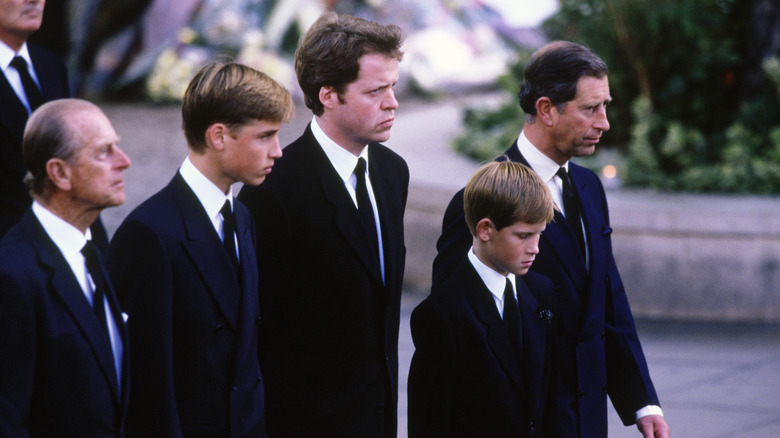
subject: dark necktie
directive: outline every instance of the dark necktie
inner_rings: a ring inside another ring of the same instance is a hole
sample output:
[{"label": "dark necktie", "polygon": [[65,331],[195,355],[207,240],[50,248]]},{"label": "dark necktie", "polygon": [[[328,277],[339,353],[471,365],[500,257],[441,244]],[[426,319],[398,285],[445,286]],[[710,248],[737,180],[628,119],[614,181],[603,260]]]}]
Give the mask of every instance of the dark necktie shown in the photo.
[{"label": "dark necktie", "polygon": [[366,173],[366,162],[363,157],[359,158],[354,171],[357,180],[356,189],[356,195],[359,212],[365,226],[374,250],[378,256],[378,242],[375,218],[372,205],[369,198],[367,188],[365,177]]},{"label": "dark necktie", "polygon": [[104,303],[105,292],[107,287],[107,281],[103,273],[102,264],[100,260],[100,255],[98,250],[91,240],[88,240],[81,251],[85,258],[88,271],[95,285],[95,289],[93,295],[93,310],[98,321],[110,342]]},{"label": "dark necktie", "polygon": [[238,274],[239,262],[237,257],[235,239],[234,235],[235,231],[235,221],[230,202],[226,200],[220,212],[223,218],[223,232],[224,236],[223,241],[223,245],[233,267],[236,272],[236,276]]},{"label": "dark necktie", "polygon": [[10,64],[10,65],[18,71],[20,76],[27,99],[30,106],[31,112],[38,108],[43,102],[43,98],[41,92],[30,75],[27,68],[27,62],[21,56],[15,56]]},{"label": "dark necktie", "polygon": [[503,319],[505,323],[518,363],[522,364],[522,322],[520,316],[518,303],[515,298],[514,289],[510,280],[507,277],[504,295],[504,302]]},{"label": "dark necktie", "polygon": [[565,216],[568,223],[578,241],[578,243],[582,257],[585,255],[585,246],[578,200],[576,194],[573,189],[572,183],[565,168],[561,166],[556,174],[562,181],[562,197]]}]

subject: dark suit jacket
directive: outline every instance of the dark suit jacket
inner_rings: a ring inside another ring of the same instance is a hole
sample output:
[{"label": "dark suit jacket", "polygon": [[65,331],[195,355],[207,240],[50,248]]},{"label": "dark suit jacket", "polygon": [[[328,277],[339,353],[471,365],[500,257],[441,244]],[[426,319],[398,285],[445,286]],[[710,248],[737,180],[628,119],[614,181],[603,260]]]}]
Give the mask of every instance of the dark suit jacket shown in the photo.
[{"label": "dark suit jacket", "polygon": [[[29,192],[23,181],[26,171],[22,158],[23,133],[28,116],[26,109],[8,82],[4,74],[0,71],[0,237],[18,221],[32,202]],[[55,54],[32,44],[27,45],[37,75],[42,88],[42,94],[45,102],[70,96],[65,66]]]},{"label": "dark suit jacket", "polygon": [[168,185],[134,210],[116,231],[109,250],[108,267],[122,306],[129,315],[128,324],[132,348],[137,349],[131,364],[132,387],[128,417],[128,434],[140,437],[252,437],[265,436],[263,385],[257,355],[257,323],[259,316],[254,227],[249,212],[240,202],[233,203],[242,266],[239,283],[217,233],[195,194],[178,173]]},{"label": "dark suit jacket", "polygon": [[0,437],[51,437],[64,435],[87,437],[124,437],[124,422],[127,404],[127,367],[129,352],[125,327],[113,289],[106,292],[124,346],[122,382],[118,382],[109,339],[101,329],[93,311],[67,262],[33,213],[29,208],[19,223],[9,231],[0,244]]},{"label": "dark suit jacket", "polygon": [[[556,211],[554,221],[547,226],[540,240],[540,251],[531,269],[552,279],[559,288],[556,296],[558,405],[556,421],[560,437],[607,437],[607,393],[625,425],[633,424],[635,412],[642,407],[659,403],[636,331],[626,294],[613,256],[607,203],[604,190],[597,176],[586,168],[570,163],[569,173],[579,197],[590,258],[590,266],[586,267],[578,249],[573,232],[562,215]],[[462,189],[453,199],[445,212],[441,236],[437,244],[439,252],[434,263],[433,281],[436,285],[449,275],[456,263],[456,259],[467,251],[471,241],[470,234],[463,218]],[[515,143],[506,153],[510,160],[526,164]]]},{"label": "dark suit jacket", "polygon": [[258,257],[261,283],[260,297],[264,315],[261,325],[261,357],[267,392],[269,436],[371,437],[396,435],[396,421],[400,300],[405,258],[403,219],[409,180],[408,166],[401,157],[380,144],[369,144],[369,172],[378,205],[385,256],[385,281],[383,285],[377,260],[370,251],[371,245],[356,208],[343,183],[308,127],[300,138],[287,147],[262,186],[243,188],[239,197],[254,214],[258,230]]},{"label": "dark suit jacket", "polygon": [[463,257],[457,270],[444,281],[412,312],[411,329],[416,349],[411,364],[408,385],[409,438],[448,437],[531,437],[552,436],[543,430],[543,425],[554,408],[550,375],[552,370],[553,330],[549,317],[554,293],[552,282],[543,276],[532,272],[517,278],[516,285],[521,315],[523,339],[522,357],[517,358],[507,333],[507,329],[497,309],[492,295],[467,258]]}]

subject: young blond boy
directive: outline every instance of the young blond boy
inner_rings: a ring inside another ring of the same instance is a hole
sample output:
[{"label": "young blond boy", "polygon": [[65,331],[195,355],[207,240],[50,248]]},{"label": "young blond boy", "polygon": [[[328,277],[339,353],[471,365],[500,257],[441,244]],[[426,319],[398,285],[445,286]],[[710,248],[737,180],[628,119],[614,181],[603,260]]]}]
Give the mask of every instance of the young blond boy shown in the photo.
[{"label": "young blond boy", "polygon": [[553,285],[550,279],[528,271],[537,255],[540,235],[554,215],[554,204],[547,185],[529,168],[519,163],[504,161],[485,164],[469,180],[464,193],[465,218],[473,237],[472,247],[463,257],[457,269],[444,281],[434,287],[430,295],[414,311],[411,318],[412,334],[416,349],[411,366],[408,385],[409,437],[521,437],[544,436],[549,427],[548,406],[553,406],[550,383],[552,344],[552,317]]}]

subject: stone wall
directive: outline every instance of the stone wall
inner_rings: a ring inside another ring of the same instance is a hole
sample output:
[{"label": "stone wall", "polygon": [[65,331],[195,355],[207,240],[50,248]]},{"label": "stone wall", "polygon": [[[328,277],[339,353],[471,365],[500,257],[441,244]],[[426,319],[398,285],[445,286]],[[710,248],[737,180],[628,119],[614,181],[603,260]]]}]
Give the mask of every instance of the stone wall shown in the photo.
[{"label": "stone wall", "polygon": [[[627,190],[611,190],[608,194],[613,231],[613,248],[634,314],[639,318],[693,321],[757,322],[780,322],[780,198],[669,194]],[[430,289],[431,264],[436,253],[435,244],[440,232],[442,215],[454,191],[449,189],[445,191],[423,186],[412,186],[406,215],[407,251],[406,283],[409,288],[426,292]]]}]

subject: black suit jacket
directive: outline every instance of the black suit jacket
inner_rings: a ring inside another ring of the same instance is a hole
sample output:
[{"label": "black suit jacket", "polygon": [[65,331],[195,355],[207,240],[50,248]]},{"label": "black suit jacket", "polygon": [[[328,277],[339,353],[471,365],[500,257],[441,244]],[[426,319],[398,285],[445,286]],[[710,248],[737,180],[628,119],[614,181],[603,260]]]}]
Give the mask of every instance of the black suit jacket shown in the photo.
[{"label": "black suit jacket", "polygon": [[260,186],[243,188],[238,197],[251,209],[257,223],[261,305],[264,311],[261,327],[261,358],[267,387],[269,436],[318,436],[360,437],[396,436],[396,425],[400,300],[405,258],[403,219],[409,180],[408,166],[401,157],[380,144],[369,144],[369,172],[378,205],[385,256],[385,281],[383,285],[378,263],[357,210],[342,181],[308,127],[303,135],[285,149],[264,183]]},{"label": "black suit jacket", "polygon": [[240,202],[233,203],[242,268],[239,283],[217,233],[195,194],[178,173],[168,185],[134,210],[117,230],[109,248],[108,268],[123,307],[129,316],[128,325],[132,348],[137,349],[130,368],[133,381],[128,416],[128,434],[141,437],[265,437],[263,385],[257,356],[257,323],[259,316],[254,227],[249,212]]},{"label": "black suit jacket", "polygon": [[467,258],[463,258],[453,274],[433,289],[431,294],[411,314],[411,330],[416,349],[411,364],[408,384],[409,438],[448,437],[534,437],[549,436],[554,401],[550,375],[553,368],[553,329],[550,318],[554,291],[552,282],[544,276],[531,272],[515,281],[521,314],[523,336],[521,357],[517,357],[507,334],[507,329],[497,309],[493,296]]},{"label": "black suit jacket", "polygon": [[[27,188],[23,181],[26,171],[22,158],[23,133],[28,116],[26,109],[8,82],[4,74],[0,73],[0,237],[12,227],[22,216],[32,201]],[[42,94],[45,102],[70,96],[65,65],[55,54],[32,44],[28,44],[28,49],[42,89]]]},{"label": "black suit jacket", "polygon": [[[556,303],[558,382],[556,423],[559,437],[607,437],[607,394],[625,425],[633,424],[635,412],[645,406],[659,404],[636,331],[631,311],[612,251],[609,216],[605,192],[598,178],[592,171],[570,162],[569,173],[579,197],[589,253],[590,266],[586,266],[581,256],[572,230],[560,212],[556,211],[554,221],[547,226],[540,240],[540,251],[531,269],[552,279],[558,287]],[[441,236],[437,244],[438,254],[434,262],[433,281],[436,285],[445,279],[456,265],[458,257],[467,251],[472,240],[463,216],[463,190],[456,194],[445,212]],[[528,165],[515,143],[505,154],[513,161]]]},{"label": "black suit jacket", "polygon": [[0,437],[50,437],[63,435],[89,437],[124,437],[124,422],[127,404],[127,367],[129,352],[125,327],[114,292],[110,288],[106,293],[124,346],[122,382],[118,382],[109,339],[100,327],[93,311],[65,258],[48,235],[32,211],[28,209],[21,220],[0,242],[0,367]]}]

